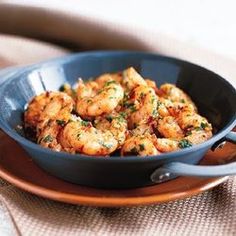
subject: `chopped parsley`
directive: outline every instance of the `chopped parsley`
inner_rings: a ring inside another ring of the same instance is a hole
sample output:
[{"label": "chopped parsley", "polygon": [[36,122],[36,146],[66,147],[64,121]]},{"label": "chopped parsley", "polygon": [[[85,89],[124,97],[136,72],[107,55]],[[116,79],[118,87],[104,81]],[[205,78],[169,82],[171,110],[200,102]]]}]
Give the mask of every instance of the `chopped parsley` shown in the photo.
[{"label": "chopped parsley", "polygon": [[187,131],[186,134],[186,136],[188,136],[192,134],[192,131]]},{"label": "chopped parsley", "polygon": [[188,140],[184,139],[180,140],[178,144],[179,148],[183,149],[184,148],[191,147],[192,145]]},{"label": "chopped parsley", "polygon": [[57,124],[61,126],[64,126],[66,122],[63,120],[56,120]]},{"label": "chopped parsley", "polygon": [[115,119],[119,122],[124,122],[125,120],[125,115],[127,115],[123,112],[122,112],[117,116],[107,115],[106,118],[107,121],[112,122],[113,119]]},{"label": "chopped parsley", "polygon": [[193,128],[197,131],[199,131],[203,129],[200,127],[197,127]]},{"label": "chopped parsley", "polygon": [[87,99],[87,102],[88,104],[93,102],[92,101],[91,99]]},{"label": "chopped parsley", "polygon": [[106,116],[107,121],[112,122],[113,118],[111,115],[107,115],[109,116]]},{"label": "chopped parsley", "polygon": [[127,114],[125,112],[121,112],[119,113],[121,117],[125,118]]},{"label": "chopped parsley", "polygon": [[[129,93],[124,93],[124,98],[122,99],[127,100],[129,99]],[[141,92],[141,94],[142,94],[142,93]]]},{"label": "chopped parsley", "polygon": [[196,131],[205,130],[206,127],[208,127],[208,124],[203,122],[202,121],[199,127],[196,127],[194,128]]},{"label": "chopped parsley", "polygon": [[117,82],[113,80],[111,81],[106,82],[104,86],[105,86],[105,87],[110,85],[111,84],[115,83]]},{"label": "chopped parsley", "polygon": [[49,143],[53,141],[53,137],[50,135],[48,135],[44,137],[42,141],[46,143]]},{"label": "chopped parsley", "polygon": [[151,100],[152,105],[156,99],[154,96],[153,96]]},{"label": "chopped parsley", "polygon": [[155,117],[156,117],[158,113],[156,109],[155,108],[152,112],[152,116]]},{"label": "chopped parsley", "polygon": [[209,126],[208,125],[207,123],[201,122],[200,126],[203,130],[204,129]]},{"label": "chopped parsley", "polygon": [[162,103],[159,101],[157,101],[157,109],[159,109],[159,108]]},{"label": "chopped parsley", "polygon": [[144,151],[145,149],[145,145],[143,144],[139,144],[139,147],[140,151]]},{"label": "chopped parsley", "polygon": [[97,94],[99,94],[103,92],[105,90],[102,89],[98,91]]},{"label": "chopped parsley", "polygon": [[64,83],[59,89],[59,91],[64,92],[66,89],[66,85]]},{"label": "chopped parsley", "polygon": [[78,141],[79,140],[81,136],[81,133],[78,133],[77,136]]},{"label": "chopped parsley", "polygon": [[81,124],[81,125],[86,127],[90,126],[90,122],[86,121],[83,121],[82,119]]},{"label": "chopped parsley", "polygon": [[132,104],[128,104],[127,107],[128,108],[129,108],[132,113],[138,110],[136,109],[135,105],[136,104],[130,103]]},{"label": "chopped parsley", "polygon": [[99,141],[99,144],[104,147],[108,149],[110,149],[112,146],[112,144],[101,142],[103,141]]}]

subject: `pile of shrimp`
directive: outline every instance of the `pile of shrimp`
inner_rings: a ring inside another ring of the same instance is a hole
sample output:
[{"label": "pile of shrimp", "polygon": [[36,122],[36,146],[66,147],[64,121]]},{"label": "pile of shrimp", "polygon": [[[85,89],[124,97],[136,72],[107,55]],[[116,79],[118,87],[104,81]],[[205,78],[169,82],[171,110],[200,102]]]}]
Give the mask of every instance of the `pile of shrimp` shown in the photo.
[{"label": "pile of shrimp", "polygon": [[42,146],[57,151],[64,151],[74,154],[78,153],[87,155],[98,156],[109,156],[117,150],[121,156],[127,156],[132,155],[143,156],[158,155],[162,153],[175,151],[201,143],[212,137],[212,127],[206,118],[198,114],[197,108],[189,96],[183,91],[172,84],[166,83],[158,87],[155,82],[149,79],[144,79],[134,68],[130,67],[121,73],[109,74],[104,74],[92,80],[86,81],[79,79],[73,88],[68,84],[64,84],[61,90],[56,92],[46,92],[34,97],[30,102],[24,114],[24,128],[33,130],[35,133],[36,142]]}]

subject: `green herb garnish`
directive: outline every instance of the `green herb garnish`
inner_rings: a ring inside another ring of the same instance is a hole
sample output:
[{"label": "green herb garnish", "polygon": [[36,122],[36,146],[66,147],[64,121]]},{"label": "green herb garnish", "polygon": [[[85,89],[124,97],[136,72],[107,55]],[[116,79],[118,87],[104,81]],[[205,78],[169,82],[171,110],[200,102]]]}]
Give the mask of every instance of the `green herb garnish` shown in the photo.
[{"label": "green herb garnish", "polygon": [[81,124],[83,126],[88,127],[90,124],[91,123],[87,121],[83,121],[82,119]]},{"label": "green herb garnish", "polygon": [[179,148],[183,149],[184,148],[191,147],[192,145],[188,140],[184,139],[181,140],[181,142],[180,140],[178,144]]},{"label": "green herb garnish", "polygon": [[156,117],[158,113],[156,109],[155,108],[152,112],[152,116],[155,117]]},{"label": "green herb garnish", "polygon": [[159,109],[159,108],[162,103],[159,101],[157,101],[157,109]]},{"label": "green herb garnish", "polygon": [[108,149],[110,149],[112,146],[112,144],[101,142],[103,141],[99,141],[99,144],[104,147]]},{"label": "green herb garnish", "polygon": [[188,136],[192,134],[192,131],[187,131],[186,134],[186,136]]},{"label": "green herb garnish", "polygon": [[64,92],[66,89],[66,87],[64,83],[59,89],[59,91]]},{"label": "green herb garnish", "polygon": [[107,115],[109,116],[106,116],[107,121],[112,122],[113,118],[111,115]]},{"label": "green herb garnish", "polygon": [[200,127],[204,130],[207,126],[208,128],[208,124],[203,122],[201,122]]},{"label": "green herb garnish", "polygon": [[48,135],[44,137],[42,141],[46,143],[49,143],[53,141],[53,137],[50,135]]},{"label": "green herb garnish", "polygon": [[105,87],[110,85],[111,84],[115,83],[117,82],[113,80],[111,81],[106,82],[104,86],[105,86]]},{"label": "green herb garnish", "polygon": [[77,136],[78,141],[79,140],[81,136],[81,133],[78,133]]},{"label": "green herb garnish", "polygon": [[119,113],[121,117],[125,118],[127,114],[125,112],[121,112]]},{"label": "green herb garnish", "polygon": [[153,96],[151,100],[152,105],[156,99],[154,96]]},{"label": "green herb garnish", "polygon": [[145,145],[143,144],[139,144],[139,147],[140,151],[144,151],[145,149]]},{"label": "green herb garnish", "polygon": [[61,126],[64,126],[66,122],[63,120],[56,120],[57,124]]}]

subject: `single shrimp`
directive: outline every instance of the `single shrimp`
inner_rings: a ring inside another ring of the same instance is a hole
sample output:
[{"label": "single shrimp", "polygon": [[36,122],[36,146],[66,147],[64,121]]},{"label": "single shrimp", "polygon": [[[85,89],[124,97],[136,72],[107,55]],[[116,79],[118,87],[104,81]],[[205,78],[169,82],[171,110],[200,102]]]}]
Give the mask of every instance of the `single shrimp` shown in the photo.
[{"label": "single shrimp", "polygon": [[183,130],[189,130],[193,128],[196,129],[203,129],[207,131],[211,131],[212,130],[212,126],[211,125],[207,120],[206,118],[196,113],[189,111],[183,111],[178,115],[177,120],[178,123]]},{"label": "single shrimp", "polygon": [[47,124],[49,120],[59,120],[65,123],[67,123],[71,117],[71,113],[74,107],[74,102],[72,98],[65,93],[61,92],[50,92],[49,95],[50,99],[48,102],[43,108],[39,116],[37,127],[37,129],[39,129],[43,128]]},{"label": "single shrimp", "polygon": [[164,112],[160,110],[160,109],[164,110],[165,114],[163,114],[163,116],[167,116],[168,114],[175,117],[178,117],[179,114],[185,111],[192,112],[192,113],[196,113],[197,111],[195,105],[191,104],[193,103],[188,103],[174,102],[168,99],[166,99],[162,97],[160,97],[159,100],[161,105],[159,107],[158,112]]},{"label": "single shrimp", "polygon": [[[71,97],[66,94],[67,93],[59,92],[46,92],[39,95],[34,97],[34,98],[29,104],[24,114],[24,119],[25,125],[26,127],[30,127],[34,129],[40,124],[40,126],[44,126],[44,123],[46,123],[51,119],[55,119],[56,116],[58,120],[64,118],[62,119],[68,120],[68,114],[72,111],[74,104],[74,102]],[[60,113],[60,116],[58,116],[58,113]]]},{"label": "single shrimp", "polygon": [[167,98],[168,99],[172,101],[173,102],[188,103],[192,104],[196,109],[196,107],[194,103],[191,99],[184,91],[177,87],[173,84],[166,83],[162,85],[161,85],[159,90],[158,91],[158,95],[161,97]]},{"label": "single shrimp", "polygon": [[41,112],[39,117],[38,122],[36,129],[37,133],[37,141],[40,145],[44,147],[48,147],[57,151],[61,151],[61,147],[58,142],[57,137],[60,131],[65,124],[70,120],[71,116],[71,110],[72,112],[74,106],[74,102],[72,98],[65,93],[61,92],[57,92],[59,93],[53,93],[50,95],[50,101],[46,104]]},{"label": "single shrimp", "polygon": [[112,112],[112,113],[108,115],[104,115],[99,117],[94,120],[95,127],[99,130],[105,131],[103,130],[108,130],[111,132],[118,142],[119,145],[118,148],[122,146],[124,143],[126,138],[127,130],[127,121],[125,117],[125,114],[121,114],[114,112]]},{"label": "single shrimp", "polygon": [[148,156],[152,155],[156,155],[160,154],[156,147],[156,140],[157,140],[155,135],[146,134],[144,135],[139,136],[141,135],[136,136],[136,135],[131,137],[126,140],[121,150],[121,154],[122,156],[129,155]]},{"label": "single shrimp", "polygon": [[167,138],[171,138],[180,139],[184,137],[184,134],[182,130],[178,124],[175,118],[171,116],[167,116],[162,119],[159,119],[158,121],[157,128],[159,132],[163,137]]},{"label": "single shrimp", "polygon": [[41,93],[41,94],[36,96],[30,101],[26,110],[24,113],[24,120],[25,126],[33,128],[36,128],[37,124],[38,124],[40,115],[41,113],[44,109],[46,105],[47,104],[48,104],[51,98],[56,94],[58,93],[54,92],[44,92],[46,93]]},{"label": "single shrimp", "polygon": [[90,122],[84,121],[79,118],[75,120],[68,123],[60,133],[59,138],[60,144],[62,145],[63,149],[73,153],[77,153],[77,152],[89,155],[97,156],[101,155],[105,156],[108,155],[117,149],[118,145],[119,145],[117,140],[114,136],[111,131],[107,130],[101,130],[94,128]]},{"label": "single shrimp", "polygon": [[140,85],[148,86],[147,85],[147,84],[143,77],[132,67],[129,68],[123,71],[123,77],[122,84],[125,89],[126,90],[130,91],[136,87]]},{"label": "single shrimp", "polygon": [[49,120],[49,121],[46,126],[42,129],[40,130],[40,134],[38,131],[37,139],[37,143],[46,148],[48,148],[52,149],[56,151],[61,151],[62,149],[62,148],[57,138],[59,133],[62,128],[61,125],[59,125],[57,121],[53,120]]},{"label": "single shrimp", "polygon": [[185,136],[185,139],[192,144],[198,144],[202,143],[206,141],[212,137],[212,132],[210,130],[206,131],[207,130],[200,129],[198,130],[194,129],[192,130],[187,132],[187,136]]},{"label": "single shrimp", "polygon": [[156,117],[157,115],[158,98],[155,93],[155,92],[152,88],[145,86],[141,85],[137,87],[136,87],[132,93],[131,99],[127,110],[129,113],[129,127],[132,128],[136,127],[138,125],[142,122],[146,120],[146,121],[151,117]]},{"label": "single shrimp", "polygon": [[155,141],[155,146],[157,149],[159,151],[164,153],[169,152],[175,151],[180,149],[179,145],[179,141],[174,140],[167,138],[157,138],[156,143]]},{"label": "single shrimp", "polygon": [[91,90],[87,91],[87,87],[81,82],[79,86],[83,86],[82,91],[78,96],[77,102],[76,109],[79,115],[83,117],[93,117],[98,116],[112,112],[117,106],[124,96],[124,92],[123,89],[120,84],[113,80],[106,82],[103,88],[97,91],[93,94],[93,90]]}]

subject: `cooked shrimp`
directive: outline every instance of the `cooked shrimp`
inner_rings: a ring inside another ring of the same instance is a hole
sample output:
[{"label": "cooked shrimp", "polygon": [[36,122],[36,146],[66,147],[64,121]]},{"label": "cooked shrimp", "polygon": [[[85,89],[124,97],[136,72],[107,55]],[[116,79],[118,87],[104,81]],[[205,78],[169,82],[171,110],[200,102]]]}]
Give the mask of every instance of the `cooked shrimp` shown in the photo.
[{"label": "cooked shrimp", "polygon": [[155,146],[158,150],[158,151],[166,153],[164,152],[170,152],[175,151],[180,149],[179,144],[179,142],[178,141],[166,138],[157,138],[155,145]]},{"label": "cooked shrimp", "polygon": [[188,111],[182,111],[178,116],[177,121],[181,128],[185,130],[193,128],[203,128],[207,131],[211,131],[212,130],[212,126],[211,125],[207,120],[207,119],[196,113]]},{"label": "cooked shrimp", "polygon": [[187,132],[187,136],[184,138],[187,140],[192,144],[199,144],[204,142],[212,137],[212,132],[210,130],[206,131],[207,130],[199,129],[196,130],[192,129],[194,130],[190,131]]},{"label": "cooked shrimp", "polygon": [[[72,98],[65,93],[59,92],[46,92],[39,95],[34,97],[34,98],[29,104],[27,109],[24,114],[24,117],[25,125],[34,128],[40,124],[38,123],[44,124],[42,123],[47,123],[49,119],[53,119],[57,117],[57,119],[68,119],[68,115],[72,111],[74,104],[74,102]],[[58,113],[60,114],[58,117]]]},{"label": "cooked shrimp", "polygon": [[57,138],[59,133],[62,128],[61,125],[58,124],[58,121],[54,120],[49,120],[49,121],[45,127],[38,132],[37,139],[37,143],[44,147],[50,148],[56,151],[61,151],[62,149],[62,148]]},{"label": "cooked shrimp", "polygon": [[59,138],[61,144],[64,149],[73,153],[77,152],[89,155],[97,156],[101,155],[105,156],[108,155],[117,149],[118,145],[119,145],[117,140],[114,136],[110,130],[103,131],[99,130],[93,127],[91,123],[82,120],[78,118],[77,120],[69,122],[60,133]]},{"label": "cooked shrimp", "polygon": [[158,95],[162,97],[166,98],[172,101],[173,102],[189,103],[195,106],[192,100],[191,99],[184,91],[177,87],[173,84],[166,83],[166,84],[161,85],[160,88]]},{"label": "cooked shrimp", "polygon": [[38,122],[37,129],[41,129],[47,124],[49,120],[58,120],[62,121],[66,124],[68,122],[71,116],[71,112],[72,112],[74,106],[74,102],[72,98],[65,93],[61,92],[56,93],[54,92],[50,92],[49,94],[50,98],[49,102],[45,105],[40,114]]},{"label": "cooked shrimp", "polygon": [[127,89],[125,90],[129,90],[129,91],[140,85],[148,86],[146,82],[140,74],[132,67],[129,68],[123,71],[123,76],[122,85]]},{"label": "cooked shrimp", "polygon": [[195,107],[196,106],[191,103],[188,103],[174,102],[168,99],[167,99],[160,97],[159,100],[160,100],[160,104],[158,108],[158,112],[163,114],[161,115],[164,116],[170,115],[176,117],[182,112],[186,111],[195,113],[196,112],[197,112]]},{"label": "cooked shrimp", "polygon": [[41,145],[45,147],[49,147],[53,149],[58,151],[61,150],[61,147],[57,140],[57,136],[63,126],[69,121],[74,104],[74,102],[72,98],[65,93],[59,92],[61,93],[53,93],[49,94],[50,98],[50,102],[49,100],[48,103],[44,105],[43,109],[40,114],[38,120],[37,129],[37,142]]},{"label": "cooked shrimp", "polygon": [[159,119],[157,128],[159,132],[163,137],[167,138],[171,138],[180,139],[184,137],[184,134],[182,130],[176,121],[177,120],[173,117],[171,116],[167,116],[162,119]]},{"label": "cooked shrimp", "polygon": [[129,127],[131,128],[135,127],[143,121],[148,119],[149,117],[153,117],[157,116],[157,111],[158,99],[156,95],[154,90],[151,88],[146,86],[140,85],[134,89],[133,94],[131,101],[133,101],[133,105],[131,106],[129,105],[128,109],[130,114],[129,119]]},{"label": "cooked shrimp", "polygon": [[53,95],[58,93],[54,92],[56,93],[51,93],[47,92],[36,96],[30,101],[26,110],[24,114],[24,118],[25,126],[33,128],[36,128],[37,124],[38,124],[40,115],[41,113],[44,109],[46,105],[47,104],[48,104]]},{"label": "cooked shrimp", "polygon": [[[83,117],[93,117],[112,112],[117,106],[124,96],[124,92],[123,89],[120,84],[113,80],[106,82],[104,86],[101,90],[97,91],[95,95],[94,96],[90,90],[87,94],[87,92],[83,90],[83,95],[80,94],[78,98],[76,107],[77,109],[78,114],[82,116]],[[85,90],[87,90],[87,88],[85,85]]]},{"label": "cooked shrimp", "polygon": [[138,125],[135,129],[130,130],[129,135],[130,136],[139,136],[148,134],[152,134],[154,133],[152,125],[146,122],[142,122],[142,123]]},{"label": "cooked shrimp", "polygon": [[134,154],[139,156],[156,155],[163,153],[175,151],[201,143],[209,139],[212,135],[212,127],[206,118],[198,114],[196,106],[189,96],[182,90],[171,84],[166,83],[157,88],[156,83],[149,79],[144,79],[132,66],[122,72],[112,74],[110,73],[103,74],[92,80],[87,81],[79,80],[72,88],[69,84],[65,84],[62,88],[64,92],[47,92],[35,97],[29,104],[28,109],[24,115],[25,127],[36,133],[36,139],[39,144],[57,151],[64,151],[72,153],[82,153],[88,155],[98,156],[100,155],[107,156],[117,150],[121,151],[122,155]]},{"label": "cooked shrimp", "polygon": [[148,155],[158,155],[159,153],[155,146],[156,138],[156,136],[154,135],[147,134],[145,135],[137,136],[133,136],[127,139],[124,144],[121,150],[121,154],[122,156],[127,155],[150,156]]},{"label": "cooked shrimp", "polygon": [[96,128],[103,131],[106,130],[110,130],[110,131],[118,142],[119,146],[118,148],[122,146],[120,145],[123,145],[125,141],[127,132],[127,121],[124,114],[121,114],[114,112],[108,115],[101,116],[95,119],[94,123]]}]

